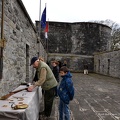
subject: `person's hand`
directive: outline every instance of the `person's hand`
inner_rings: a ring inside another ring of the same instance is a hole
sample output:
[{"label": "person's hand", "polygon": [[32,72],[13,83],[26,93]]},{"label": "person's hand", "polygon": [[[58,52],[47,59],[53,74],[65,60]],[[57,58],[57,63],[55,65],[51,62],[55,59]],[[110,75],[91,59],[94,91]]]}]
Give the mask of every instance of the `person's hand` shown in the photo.
[{"label": "person's hand", "polygon": [[28,91],[31,92],[32,92],[35,87],[36,86],[32,85],[28,87]]}]

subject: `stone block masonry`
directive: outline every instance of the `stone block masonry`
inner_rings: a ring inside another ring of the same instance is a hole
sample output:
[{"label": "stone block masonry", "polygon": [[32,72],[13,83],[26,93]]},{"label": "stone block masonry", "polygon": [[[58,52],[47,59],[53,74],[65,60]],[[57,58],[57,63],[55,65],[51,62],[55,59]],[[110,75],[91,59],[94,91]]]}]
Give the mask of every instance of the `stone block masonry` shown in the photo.
[{"label": "stone block masonry", "polygon": [[[6,44],[3,51],[3,75],[1,80],[0,81],[0,96],[7,93],[9,91],[11,91],[19,85],[20,85],[21,82],[26,81],[32,81],[34,74],[34,70],[31,66],[30,68],[30,59],[34,56],[38,56],[38,54],[41,56],[46,57],[46,52],[41,42],[38,43],[37,41],[38,39],[37,32],[34,25],[31,20],[21,0],[5,0],[4,3],[4,37],[6,41]],[[0,20],[1,22],[2,8],[2,1],[0,1]],[[1,34],[1,30],[0,32]]]},{"label": "stone block masonry", "polygon": [[[94,52],[99,52],[106,51],[110,50],[111,46],[111,28],[105,25],[96,23],[86,22],[71,23],[61,22],[51,22],[50,20],[49,24],[48,41],[48,52],[51,53],[60,53],[71,54],[69,53],[80,55],[93,55]],[[36,21],[36,25],[38,26],[39,21]],[[44,33],[44,30],[41,34],[42,37]],[[44,38],[44,36],[42,40],[45,41]]]},{"label": "stone block masonry", "polygon": [[97,53],[94,55],[94,72],[101,74],[110,76],[120,78],[120,50],[115,50],[117,51],[111,51],[107,52]]},{"label": "stone block masonry", "polygon": [[[53,59],[55,59],[59,58],[59,60],[63,62],[65,60],[67,60],[68,66],[72,71],[77,72],[83,72],[83,66],[86,62],[89,66],[89,71],[93,72],[94,68],[94,62],[93,60],[94,52],[98,52],[109,51],[111,47],[111,28],[105,25],[96,23],[86,22],[71,23],[59,22],[49,22],[48,42],[48,53],[49,51],[48,57],[49,61]],[[39,21],[36,21],[36,26],[38,26]],[[42,31],[41,35],[42,37],[44,33],[43,33]],[[45,41],[43,37],[43,42]],[[92,55],[92,59],[91,57]]]}]

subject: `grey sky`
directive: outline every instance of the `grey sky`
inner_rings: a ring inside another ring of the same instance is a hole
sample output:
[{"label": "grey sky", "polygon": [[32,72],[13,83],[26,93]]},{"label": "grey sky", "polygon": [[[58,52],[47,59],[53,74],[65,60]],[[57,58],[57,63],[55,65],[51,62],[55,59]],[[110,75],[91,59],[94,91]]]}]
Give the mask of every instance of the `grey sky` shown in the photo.
[{"label": "grey sky", "polygon": [[[119,3],[120,0],[41,0],[41,15],[42,13],[46,2],[47,16],[47,20],[52,21],[69,22],[81,22],[93,20],[104,20],[109,19],[115,22],[120,23],[120,16],[119,12],[120,10]],[[35,22],[35,20],[39,20],[39,16],[40,0],[22,0],[33,22]]]}]

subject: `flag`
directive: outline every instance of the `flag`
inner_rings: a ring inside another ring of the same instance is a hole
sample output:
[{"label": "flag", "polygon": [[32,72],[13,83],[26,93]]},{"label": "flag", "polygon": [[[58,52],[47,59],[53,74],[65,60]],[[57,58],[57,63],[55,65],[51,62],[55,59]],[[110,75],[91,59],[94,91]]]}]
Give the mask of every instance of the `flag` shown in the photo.
[{"label": "flag", "polygon": [[48,36],[47,34],[48,32],[48,22],[46,23],[45,32],[45,37],[47,40]]},{"label": "flag", "polygon": [[43,13],[42,12],[41,23],[41,28],[45,28],[46,26],[46,8],[45,6]]},{"label": "flag", "polygon": [[46,23],[45,32],[48,32],[48,22]]},{"label": "flag", "polygon": [[45,37],[47,40],[48,36],[47,32],[45,32],[45,33]]}]

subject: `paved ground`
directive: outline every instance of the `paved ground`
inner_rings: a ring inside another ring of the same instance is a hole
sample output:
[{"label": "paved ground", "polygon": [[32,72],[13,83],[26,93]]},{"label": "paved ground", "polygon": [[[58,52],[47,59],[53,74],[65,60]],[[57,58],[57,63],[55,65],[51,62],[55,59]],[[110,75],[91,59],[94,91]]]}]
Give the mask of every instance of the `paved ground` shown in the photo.
[{"label": "paved ground", "polygon": [[[120,79],[104,76],[96,74],[93,74],[85,75],[81,73],[72,73],[73,77],[73,80],[75,88],[75,96],[73,102],[72,100],[70,104],[71,116],[71,120],[120,120]],[[58,105],[59,99],[55,99],[52,113],[51,118],[48,120],[58,120]]]}]

